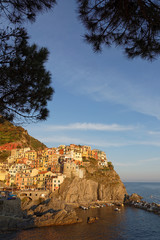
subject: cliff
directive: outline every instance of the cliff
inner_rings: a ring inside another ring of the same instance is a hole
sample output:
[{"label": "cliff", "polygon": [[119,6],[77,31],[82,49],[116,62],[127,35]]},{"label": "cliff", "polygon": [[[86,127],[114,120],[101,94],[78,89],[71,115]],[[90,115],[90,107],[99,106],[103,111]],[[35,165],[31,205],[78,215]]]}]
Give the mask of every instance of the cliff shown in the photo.
[{"label": "cliff", "polygon": [[52,204],[56,203],[56,201],[65,201],[66,203],[70,203],[79,205],[84,204],[89,204],[98,200],[100,201],[111,202],[118,202],[122,203],[124,199],[125,194],[127,194],[125,187],[117,173],[113,170],[109,170],[105,172],[103,170],[100,174],[100,170],[98,170],[92,173],[92,174],[88,172],[86,173],[84,178],[82,179],[77,177],[71,178],[66,178],[62,185],[61,185],[60,189],[52,194]]}]

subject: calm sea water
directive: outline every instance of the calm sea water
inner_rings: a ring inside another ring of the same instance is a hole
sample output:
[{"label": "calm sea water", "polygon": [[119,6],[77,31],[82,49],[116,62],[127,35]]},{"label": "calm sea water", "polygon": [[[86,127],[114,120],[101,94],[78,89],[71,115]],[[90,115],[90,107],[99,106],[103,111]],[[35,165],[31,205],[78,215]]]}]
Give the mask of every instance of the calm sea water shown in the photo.
[{"label": "calm sea water", "polygon": [[[18,232],[14,232],[0,235],[0,239],[17,240],[72,240],[114,240],[160,240],[160,216],[147,212],[143,210],[129,207],[122,207],[120,212],[114,211],[114,207],[105,207],[98,209],[91,209],[84,211],[79,209],[78,212],[79,216],[83,218],[83,222],[79,224],[72,225],[66,226],[57,226],[40,228],[36,229],[32,229]],[[155,196],[154,203],[156,199],[156,201],[160,203],[160,183],[125,183],[125,185],[129,194],[135,192],[143,196],[145,201],[146,200],[151,202]],[[95,216],[100,217],[98,221],[92,224],[87,224],[86,222],[88,216]]]},{"label": "calm sea water", "polygon": [[127,182],[129,183],[124,183],[127,190],[128,194],[136,193],[142,196],[144,201],[151,202],[155,202],[160,204],[160,182],[153,182],[155,183],[147,182],[139,182],[141,183],[133,182]]}]

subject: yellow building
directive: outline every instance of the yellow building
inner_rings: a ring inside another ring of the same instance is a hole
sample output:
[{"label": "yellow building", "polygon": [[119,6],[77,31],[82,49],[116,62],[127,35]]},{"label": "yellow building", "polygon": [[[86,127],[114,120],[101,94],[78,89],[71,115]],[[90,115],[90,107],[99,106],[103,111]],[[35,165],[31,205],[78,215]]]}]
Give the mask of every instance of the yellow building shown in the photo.
[{"label": "yellow building", "polygon": [[36,176],[33,177],[34,181],[33,179],[35,185],[38,187],[36,188],[43,189],[45,188],[45,173],[46,175],[47,171],[41,171],[43,172],[39,172]]},{"label": "yellow building", "polygon": [[76,152],[73,152],[73,159],[77,161],[82,161],[82,153],[78,151],[74,151]]},{"label": "yellow building", "polygon": [[7,174],[8,176],[8,171],[2,170],[0,170],[0,181],[5,181],[6,179]]},{"label": "yellow building", "polygon": [[37,152],[35,150],[31,150],[26,152],[25,153],[25,158],[27,158],[29,160],[36,160],[37,156]]}]

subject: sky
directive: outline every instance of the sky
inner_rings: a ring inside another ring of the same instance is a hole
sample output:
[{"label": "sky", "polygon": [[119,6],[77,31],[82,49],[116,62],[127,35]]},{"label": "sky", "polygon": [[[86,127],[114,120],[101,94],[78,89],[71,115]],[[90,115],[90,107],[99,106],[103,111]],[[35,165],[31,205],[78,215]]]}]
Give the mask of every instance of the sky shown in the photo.
[{"label": "sky", "polygon": [[52,85],[55,91],[52,101],[48,105],[50,114],[47,120],[42,122],[28,124],[24,126],[30,135],[36,138],[47,145],[47,147],[56,147],[62,144],[68,145],[72,144],[90,145],[92,149],[96,148],[106,152],[107,159],[113,163],[115,169],[123,181],[160,181],[160,83],[159,79],[160,67],[160,57],[152,62],[138,58],[131,60],[125,56],[122,48],[113,46],[109,48],[103,46],[102,53],[95,53],[90,45],[85,42],[83,36],[85,32],[85,28],[78,18],[76,0],[59,0],[54,9],[38,16],[35,23],[31,24],[27,24],[31,44],[35,43],[40,47],[47,47],[50,53],[49,58],[46,64],[46,69],[51,72],[52,78]]}]

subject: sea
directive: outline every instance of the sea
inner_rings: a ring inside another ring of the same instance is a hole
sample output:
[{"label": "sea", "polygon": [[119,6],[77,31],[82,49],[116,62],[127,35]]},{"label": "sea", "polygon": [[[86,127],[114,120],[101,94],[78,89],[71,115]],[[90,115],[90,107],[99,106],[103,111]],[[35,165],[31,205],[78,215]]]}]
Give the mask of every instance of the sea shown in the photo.
[{"label": "sea", "polygon": [[[105,206],[107,207],[84,210],[78,209],[78,214],[83,220],[83,222],[77,224],[65,226],[59,226],[45,227],[34,229],[25,230],[16,232],[11,232],[0,234],[0,239],[9,240],[160,240],[160,216],[150,212],[144,210],[131,207],[122,207],[120,212],[115,211],[115,207],[109,207]],[[160,203],[160,183],[150,182],[146,183],[138,182],[134,183],[128,182],[124,183],[127,190],[128,194],[136,193],[142,196],[144,201]],[[96,222],[91,224],[87,224],[87,218],[91,216],[93,217],[95,216],[99,218]]]}]

